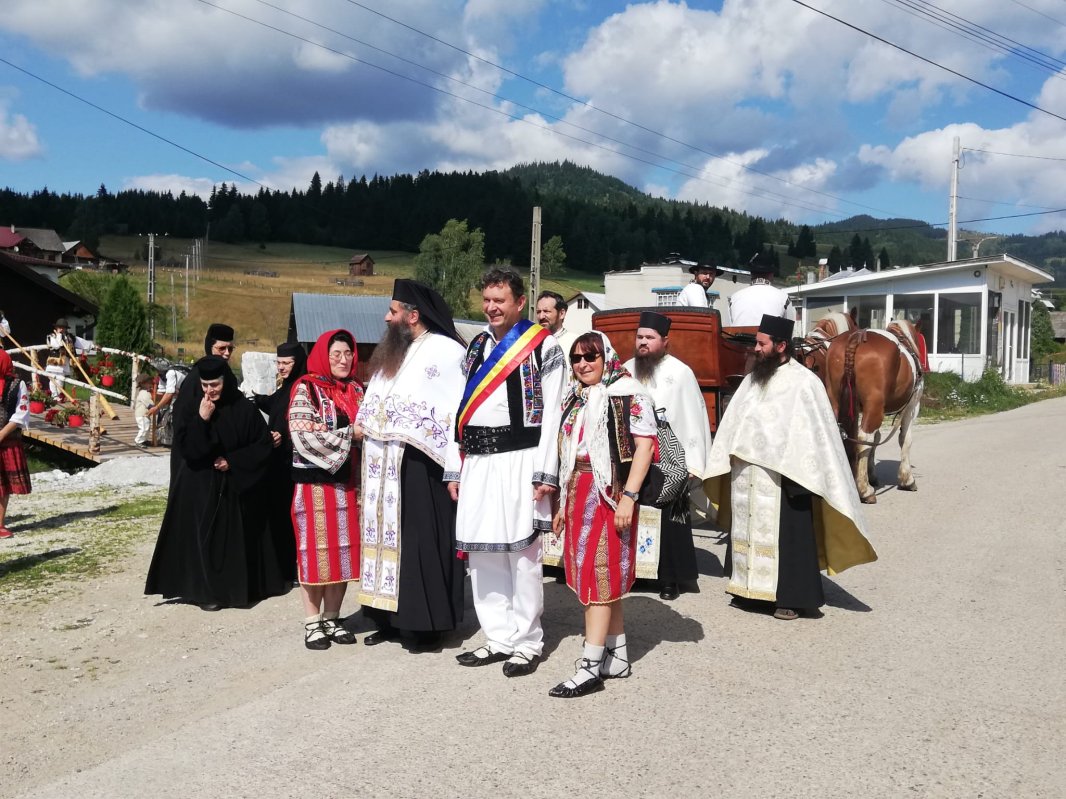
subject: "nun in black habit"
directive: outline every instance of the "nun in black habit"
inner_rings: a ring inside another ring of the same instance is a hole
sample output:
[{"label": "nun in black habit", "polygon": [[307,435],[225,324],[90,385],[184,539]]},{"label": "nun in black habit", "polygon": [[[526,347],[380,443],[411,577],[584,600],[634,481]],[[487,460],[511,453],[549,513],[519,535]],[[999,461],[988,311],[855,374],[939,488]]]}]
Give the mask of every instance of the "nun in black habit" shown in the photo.
[{"label": "nun in black habit", "polygon": [[255,406],[240,393],[236,378],[223,358],[210,355],[198,361],[182,390],[188,401],[175,412],[173,449],[175,458],[168,503],[145,586],[145,593],[186,600],[208,609],[249,605],[265,598],[285,593],[291,586],[279,569],[279,559],[268,527],[264,477],[273,447],[270,432]]},{"label": "nun in black habit", "polygon": [[291,513],[294,488],[292,476],[293,447],[288,424],[288,411],[292,388],[298,379],[307,373],[306,364],[307,356],[302,346],[296,342],[278,345],[276,352],[279,375],[282,379],[279,388],[271,395],[254,395],[255,405],[268,416],[268,424],[273,440],[273,448],[265,480],[269,506],[268,521],[282,573],[286,580],[293,582],[297,580],[295,534],[293,529]]}]

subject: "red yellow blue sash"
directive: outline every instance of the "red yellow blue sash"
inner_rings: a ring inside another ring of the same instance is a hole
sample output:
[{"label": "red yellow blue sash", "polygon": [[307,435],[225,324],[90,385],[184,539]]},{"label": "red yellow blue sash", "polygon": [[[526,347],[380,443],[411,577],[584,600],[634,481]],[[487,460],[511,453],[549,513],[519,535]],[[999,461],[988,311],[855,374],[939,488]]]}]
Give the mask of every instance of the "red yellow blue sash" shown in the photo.
[{"label": "red yellow blue sash", "polygon": [[496,346],[478,370],[468,379],[457,417],[457,438],[461,441],[463,429],[475,411],[535,349],[549,334],[546,328],[526,320],[519,320]]}]

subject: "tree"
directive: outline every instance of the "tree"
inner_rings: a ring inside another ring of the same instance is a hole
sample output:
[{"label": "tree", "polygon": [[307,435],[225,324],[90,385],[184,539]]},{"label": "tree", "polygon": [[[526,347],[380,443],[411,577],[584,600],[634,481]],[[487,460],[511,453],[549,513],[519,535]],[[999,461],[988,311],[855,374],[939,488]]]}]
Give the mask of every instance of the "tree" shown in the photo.
[{"label": "tree", "polygon": [[891,260],[886,246],[882,248],[878,256],[879,269],[884,270],[890,268],[891,264]]},{"label": "tree", "polygon": [[145,304],[137,291],[124,275],[115,279],[105,302],[100,310],[95,339],[97,344],[142,354],[148,353],[153,346],[149,333],[147,311]]},{"label": "tree", "polygon": [[817,254],[817,246],[812,232],[809,226],[803,225],[801,228],[794,246],[794,254],[796,258],[815,257]]},{"label": "tree", "polygon": [[830,273],[834,273],[839,272],[844,265],[845,257],[840,247],[834,244],[829,253],[827,259],[827,268]]},{"label": "tree", "polygon": [[451,307],[453,315],[470,316],[469,293],[476,283],[484,265],[484,233],[478,228],[469,232],[467,220],[449,219],[438,234],[429,234],[421,241],[419,255],[415,257],[416,279],[434,287]]},{"label": "tree", "polygon": [[59,281],[61,286],[90,301],[99,307],[104,305],[112,288],[113,277],[109,274],[83,270],[74,270],[60,277]]},{"label": "tree", "polygon": [[1054,331],[1049,311],[1040,300],[1032,302],[1031,339],[1031,349],[1033,358],[1043,358],[1059,351],[1060,347],[1054,339]]},{"label": "tree", "polygon": [[542,246],[541,255],[541,266],[544,274],[552,274],[560,269],[565,265],[566,257],[561,236],[555,234]]}]

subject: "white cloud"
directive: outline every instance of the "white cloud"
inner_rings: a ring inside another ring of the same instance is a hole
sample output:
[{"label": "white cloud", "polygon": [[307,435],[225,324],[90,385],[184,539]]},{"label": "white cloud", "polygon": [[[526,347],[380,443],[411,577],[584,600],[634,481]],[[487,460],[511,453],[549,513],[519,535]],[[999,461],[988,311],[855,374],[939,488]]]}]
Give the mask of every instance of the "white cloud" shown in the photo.
[{"label": "white cloud", "polygon": [[38,136],[36,128],[25,115],[9,111],[7,100],[7,96],[0,95],[0,160],[17,161],[27,160],[42,155],[44,150]]},{"label": "white cloud", "polygon": [[208,178],[196,178],[172,173],[170,174],[153,174],[130,177],[124,180],[121,188],[129,190],[138,190],[162,193],[170,192],[176,196],[183,192],[189,195],[195,195],[207,200],[210,196],[212,188],[219,183]]}]

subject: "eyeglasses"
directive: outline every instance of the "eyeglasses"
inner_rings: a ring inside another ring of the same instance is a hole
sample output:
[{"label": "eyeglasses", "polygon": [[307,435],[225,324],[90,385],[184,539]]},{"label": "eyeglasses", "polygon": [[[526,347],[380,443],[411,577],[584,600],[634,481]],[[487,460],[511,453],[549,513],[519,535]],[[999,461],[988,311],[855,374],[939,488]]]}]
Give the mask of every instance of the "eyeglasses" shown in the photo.
[{"label": "eyeglasses", "polygon": [[583,360],[584,362],[593,363],[602,356],[602,354],[594,351],[590,352],[576,353],[570,355],[570,363],[575,365]]},{"label": "eyeglasses", "polygon": [[353,353],[350,351],[343,352],[329,353],[329,359],[332,361],[351,360],[353,357]]},{"label": "eyeglasses", "polygon": [[231,352],[236,348],[232,345],[226,345],[216,344],[213,348],[222,351]]}]

